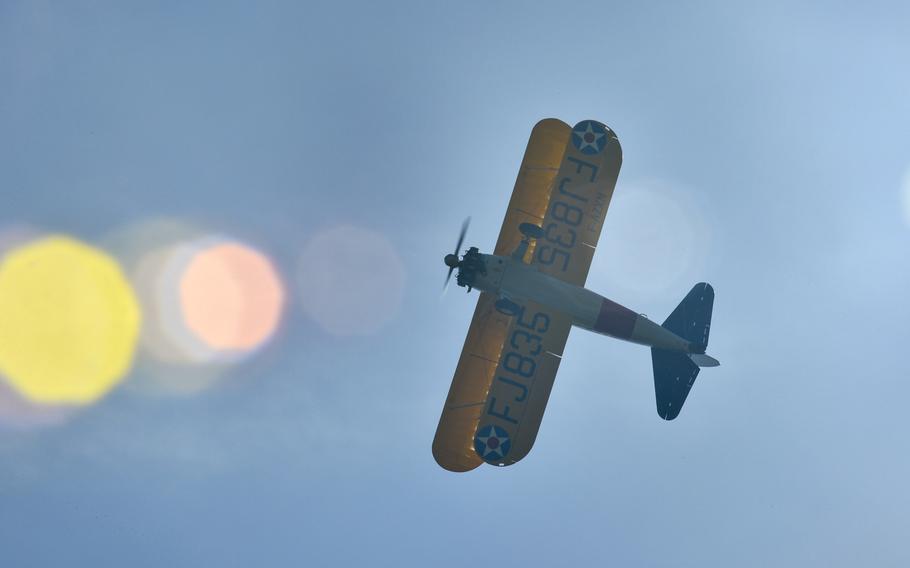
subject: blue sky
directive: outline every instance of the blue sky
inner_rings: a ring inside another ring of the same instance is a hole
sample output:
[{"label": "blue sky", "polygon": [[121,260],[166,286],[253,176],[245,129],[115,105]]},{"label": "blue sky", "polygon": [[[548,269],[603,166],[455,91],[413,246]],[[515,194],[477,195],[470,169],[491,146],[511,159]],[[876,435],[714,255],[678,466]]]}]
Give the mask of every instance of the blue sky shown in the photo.
[{"label": "blue sky", "polygon": [[[193,396],[148,396],[130,387],[151,370],[138,367],[125,385],[59,427],[0,433],[0,552],[3,565],[503,565],[561,565],[582,561],[625,566],[907,566],[906,529],[910,523],[904,407],[910,393],[905,362],[910,214],[902,205],[902,182],[910,165],[910,10],[902,3],[671,3],[635,6],[606,3],[234,3],[6,2],[0,5],[0,224],[29,224],[102,245],[117,231],[151,218],[179,218],[255,244],[272,257],[293,292],[280,332],[259,355],[233,368],[215,387]],[[666,424],[655,414],[649,352],[644,348],[573,330],[534,451],[514,467],[450,474],[434,464],[430,444],[476,299],[455,289],[440,301],[444,264],[463,218],[473,216],[468,242],[488,251],[494,244],[531,126],[548,115],[573,123],[591,117],[612,126],[624,147],[624,164],[587,286],[625,305],[662,320],[696,281],[711,281],[717,293],[710,350],[723,366],[702,372],[679,419]],[[340,225],[371,231],[394,246],[401,270],[382,263],[368,274],[325,260],[313,269],[352,275],[351,296],[385,287],[401,306],[367,334],[333,335],[306,314],[298,263],[308,242]]]}]

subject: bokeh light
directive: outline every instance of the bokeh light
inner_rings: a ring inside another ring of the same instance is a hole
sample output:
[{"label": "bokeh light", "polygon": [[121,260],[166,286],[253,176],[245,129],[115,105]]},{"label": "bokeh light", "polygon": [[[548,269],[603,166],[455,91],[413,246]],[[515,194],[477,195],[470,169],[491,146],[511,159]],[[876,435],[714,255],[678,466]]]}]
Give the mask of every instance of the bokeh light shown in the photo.
[{"label": "bokeh light", "polygon": [[16,391],[31,402],[42,403],[86,404],[97,400],[123,379],[131,366],[140,325],[140,311],[134,294],[116,262],[104,252],[65,236],[52,235],[9,249],[0,262],[0,372]]},{"label": "bokeh light", "polygon": [[143,352],[159,362],[173,364],[205,363],[215,356],[190,331],[184,324],[179,297],[179,283],[181,272],[188,261],[182,257],[188,254],[184,245],[178,243],[163,248],[151,250],[139,260],[131,272],[131,276],[146,312],[146,323],[142,331],[141,344]]},{"label": "bokeh light", "polygon": [[265,254],[246,244],[228,237],[209,233],[195,226],[177,220],[159,219],[140,223],[117,232],[110,237],[113,247],[127,261],[131,278],[146,312],[146,320],[141,336],[142,357],[138,388],[180,393],[192,393],[211,385],[230,365],[248,357],[267,343],[279,326],[285,302],[284,286],[273,262]]},{"label": "bokeh light", "polygon": [[[27,430],[60,424],[77,411],[79,407],[74,405],[34,403],[26,399],[7,383],[7,379],[0,374],[0,430]],[[24,225],[15,225],[0,229],[0,264],[6,253],[37,239],[44,235],[40,230]]]},{"label": "bokeh light", "polygon": [[380,233],[357,227],[345,225],[325,230],[317,234],[306,245],[299,260],[298,275],[303,310],[329,333],[338,336],[365,335],[375,333],[394,318],[399,312],[404,292],[405,269],[393,245]]},{"label": "bokeh light", "polygon": [[703,278],[703,263],[710,243],[707,227],[701,216],[701,208],[692,205],[686,190],[659,182],[624,185],[613,197],[598,248],[599,265],[605,268],[599,276],[605,280],[607,290],[618,289],[620,293],[634,295],[651,295],[669,292],[678,293]]},{"label": "bokeh light", "polygon": [[264,255],[240,243],[218,240],[202,244],[185,269],[180,279],[180,304],[186,323],[190,330],[213,350],[247,352],[257,348],[271,336],[277,327],[284,302],[284,291],[275,269]]},{"label": "bokeh light", "polygon": [[284,303],[284,288],[272,262],[261,253],[246,245],[223,237],[211,236],[185,242],[151,253],[138,267],[137,280],[152,284],[148,298],[155,315],[147,335],[149,348],[167,361],[193,363],[230,362],[249,355],[266,342],[277,329]]}]

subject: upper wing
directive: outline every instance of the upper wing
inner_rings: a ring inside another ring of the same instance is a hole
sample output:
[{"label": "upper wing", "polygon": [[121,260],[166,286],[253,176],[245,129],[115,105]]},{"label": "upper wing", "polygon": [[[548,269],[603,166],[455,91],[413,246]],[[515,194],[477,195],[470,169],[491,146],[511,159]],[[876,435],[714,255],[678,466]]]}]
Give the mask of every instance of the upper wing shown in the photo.
[{"label": "upper wing", "polygon": [[622,160],[621,148],[615,133],[604,124],[591,120],[584,120],[573,128],[556,177],[543,221],[544,237],[538,241],[532,263],[538,265],[541,271],[580,286],[584,285],[618,176]]},{"label": "upper wing", "polygon": [[[568,125],[558,119],[544,119],[537,123],[532,131],[493,254],[507,256],[513,252],[523,238],[518,229],[521,223],[528,222],[538,225],[544,220],[551,196],[552,189],[570,139],[571,130]],[[534,251],[529,249],[528,256]]]},{"label": "upper wing", "polygon": [[[481,414],[499,365],[504,345],[513,332],[512,317],[497,312],[493,305],[497,298],[486,293],[481,293],[475,311],[442,414],[433,444],[433,455],[441,466],[452,471],[467,471],[483,463],[473,448],[474,437]],[[522,238],[517,228],[521,222],[540,223],[546,212],[554,179],[558,172],[571,132],[569,126],[559,120],[546,119],[539,122],[532,131],[494,252],[500,255],[507,255],[515,249]],[[552,341],[554,348],[560,342]],[[553,352],[561,353],[561,348]]]}]

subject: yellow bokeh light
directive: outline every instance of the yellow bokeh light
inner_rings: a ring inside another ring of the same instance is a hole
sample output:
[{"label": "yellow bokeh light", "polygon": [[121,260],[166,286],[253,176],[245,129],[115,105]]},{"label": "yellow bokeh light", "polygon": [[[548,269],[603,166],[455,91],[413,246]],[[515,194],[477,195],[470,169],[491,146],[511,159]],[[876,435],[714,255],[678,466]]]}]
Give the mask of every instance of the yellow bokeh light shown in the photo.
[{"label": "yellow bokeh light", "polygon": [[134,294],[117,264],[101,251],[64,236],[49,236],[9,252],[0,265],[0,371],[17,391],[30,400],[42,403],[89,403],[101,397],[120,381],[130,368],[139,331],[141,315]]}]

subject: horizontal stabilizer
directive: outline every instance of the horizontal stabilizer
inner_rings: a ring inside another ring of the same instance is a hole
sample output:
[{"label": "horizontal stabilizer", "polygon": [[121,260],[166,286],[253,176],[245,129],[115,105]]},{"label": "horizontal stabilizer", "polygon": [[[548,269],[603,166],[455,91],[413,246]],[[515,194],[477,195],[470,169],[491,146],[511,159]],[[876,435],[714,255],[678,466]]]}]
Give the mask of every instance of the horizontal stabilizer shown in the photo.
[{"label": "horizontal stabilizer", "polygon": [[716,359],[710,356],[703,354],[692,353],[688,356],[694,363],[700,367],[715,367],[720,365],[720,362]]},{"label": "horizontal stabilizer", "polygon": [[657,409],[659,416],[666,420],[672,420],[677,417],[700,370],[699,366],[686,353],[652,348],[652,358]]}]

